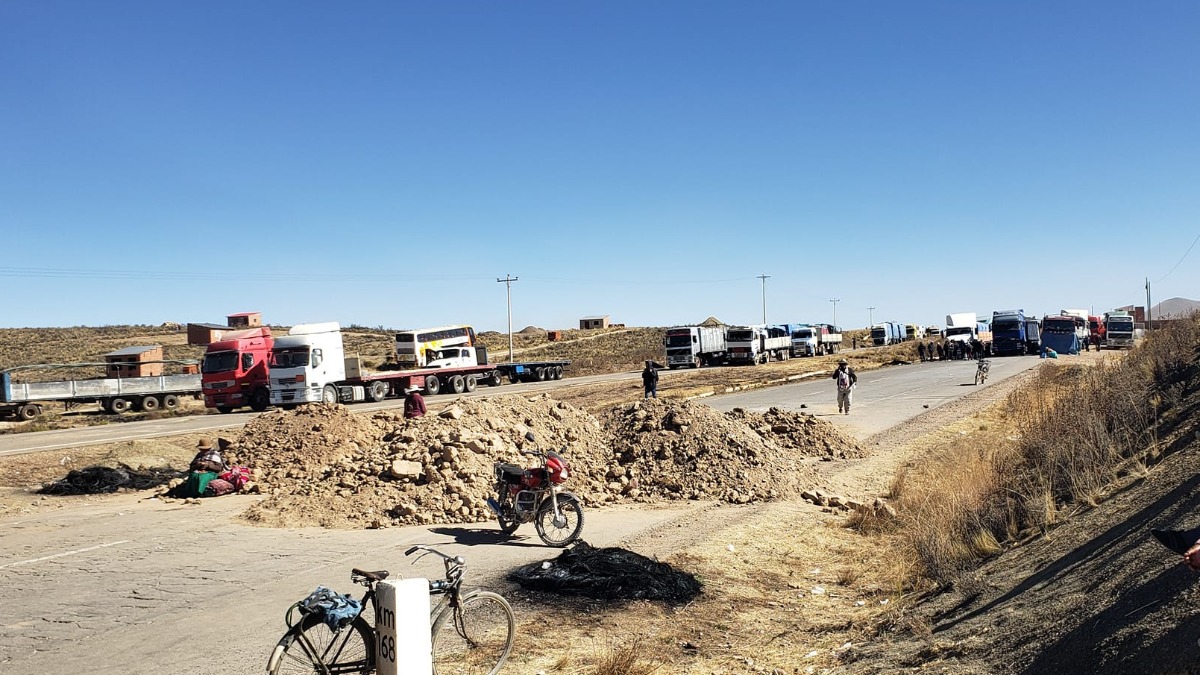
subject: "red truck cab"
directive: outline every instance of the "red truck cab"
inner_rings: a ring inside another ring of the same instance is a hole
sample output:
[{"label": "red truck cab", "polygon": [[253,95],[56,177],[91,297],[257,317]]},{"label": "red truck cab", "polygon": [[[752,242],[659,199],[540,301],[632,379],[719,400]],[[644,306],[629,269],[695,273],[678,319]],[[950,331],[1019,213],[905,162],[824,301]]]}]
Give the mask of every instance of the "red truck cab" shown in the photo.
[{"label": "red truck cab", "polygon": [[215,408],[224,414],[246,405],[257,411],[265,410],[270,404],[269,360],[274,341],[268,326],[226,333],[223,339],[208,345],[201,368],[201,378],[206,408]]},{"label": "red truck cab", "polygon": [[1098,343],[1103,344],[1106,339],[1106,323],[1103,317],[1095,316],[1089,316],[1089,325],[1092,336],[1099,336]]}]

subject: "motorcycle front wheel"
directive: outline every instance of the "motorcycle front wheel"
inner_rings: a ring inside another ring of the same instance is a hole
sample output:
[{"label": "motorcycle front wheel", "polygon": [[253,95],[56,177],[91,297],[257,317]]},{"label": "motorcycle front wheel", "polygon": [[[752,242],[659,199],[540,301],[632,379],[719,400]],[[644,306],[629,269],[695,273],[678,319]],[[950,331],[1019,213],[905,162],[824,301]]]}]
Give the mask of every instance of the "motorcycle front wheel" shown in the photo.
[{"label": "motorcycle front wheel", "polygon": [[566,493],[556,496],[560,515],[556,520],[554,505],[550,499],[544,500],[538,509],[535,519],[535,527],[539,536],[547,545],[557,547],[564,547],[572,543],[579,537],[582,530],[584,517],[578,499],[574,496]]}]

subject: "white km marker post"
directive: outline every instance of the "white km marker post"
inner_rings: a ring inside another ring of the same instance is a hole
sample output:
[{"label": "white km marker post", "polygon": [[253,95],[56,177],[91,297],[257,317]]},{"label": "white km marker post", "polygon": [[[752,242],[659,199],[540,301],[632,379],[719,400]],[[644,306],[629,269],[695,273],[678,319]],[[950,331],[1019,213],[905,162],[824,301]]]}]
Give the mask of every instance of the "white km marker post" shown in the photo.
[{"label": "white km marker post", "polygon": [[381,581],[376,585],[378,612],[376,629],[377,635],[377,671],[379,675],[428,675],[432,670],[432,649],[429,614],[429,580],[421,578]]}]

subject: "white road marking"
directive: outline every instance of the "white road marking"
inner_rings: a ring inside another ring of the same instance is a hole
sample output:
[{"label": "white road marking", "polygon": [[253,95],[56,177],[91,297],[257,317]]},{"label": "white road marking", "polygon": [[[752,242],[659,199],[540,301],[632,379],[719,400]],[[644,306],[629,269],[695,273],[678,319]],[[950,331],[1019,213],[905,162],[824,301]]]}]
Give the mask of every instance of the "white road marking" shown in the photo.
[{"label": "white road marking", "polygon": [[121,540],[85,548],[73,550],[42,557],[0,565],[0,569],[35,563],[56,558],[73,555],[99,549],[118,545],[129,542],[131,540]]}]

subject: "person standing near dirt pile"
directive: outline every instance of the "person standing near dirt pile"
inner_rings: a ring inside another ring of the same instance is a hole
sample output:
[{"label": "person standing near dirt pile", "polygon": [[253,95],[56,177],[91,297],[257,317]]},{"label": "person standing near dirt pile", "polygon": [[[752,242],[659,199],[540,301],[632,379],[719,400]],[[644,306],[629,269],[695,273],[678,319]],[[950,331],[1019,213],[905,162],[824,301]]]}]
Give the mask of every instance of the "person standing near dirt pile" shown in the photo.
[{"label": "person standing near dirt pile", "polygon": [[838,409],[839,413],[849,414],[852,401],[852,393],[857,381],[857,376],[853,369],[848,367],[848,361],[844,358],[839,360],[838,367],[834,372],[832,378],[837,382],[837,395]]},{"label": "person standing near dirt pile", "polygon": [[654,363],[648,359],[645,363],[645,368],[642,373],[644,389],[644,398],[648,399],[651,397],[657,398],[658,373]]},{"label": "person standing near dirt pile", "polygon": [[426,405],[423,398],[417,388],[407,389],[404,407],[404,417],[410,419],[424,416],[426,412]]},{"label": "person standing near dirt pile", "polygon": [[926,355],[926,347],[924,342],[919,341],[917,347],[920,362],[924,362],[927,360]]}]

